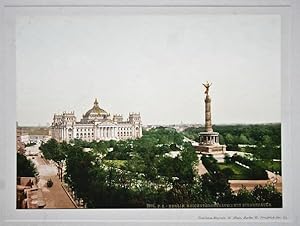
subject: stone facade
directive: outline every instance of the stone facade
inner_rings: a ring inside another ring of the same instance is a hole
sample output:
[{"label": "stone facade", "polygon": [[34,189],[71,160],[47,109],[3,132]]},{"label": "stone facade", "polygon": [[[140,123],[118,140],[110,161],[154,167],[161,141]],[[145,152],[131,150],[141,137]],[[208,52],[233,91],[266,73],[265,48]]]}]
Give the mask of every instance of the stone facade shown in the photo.
[{"label": "stone facade", "polygon": [[111,118],[109,113],[99,107],[99,104],[96,98],[93,107],[84,114],[81,120],[77,122],[74,112],[64,112],[61,114],[54,114],[53,120],[51,128],[51,134],[53,138],[59,141],[64,141],[68,142],[74,139],[81,139],[86,141],[90,141],[97,140],[95,141],[106,140],[121,140],[141,138],[142,134],[142,129],[141,118],[140,113],[129,113],[128,119],[124,122],[122,115],[115,115]]}]

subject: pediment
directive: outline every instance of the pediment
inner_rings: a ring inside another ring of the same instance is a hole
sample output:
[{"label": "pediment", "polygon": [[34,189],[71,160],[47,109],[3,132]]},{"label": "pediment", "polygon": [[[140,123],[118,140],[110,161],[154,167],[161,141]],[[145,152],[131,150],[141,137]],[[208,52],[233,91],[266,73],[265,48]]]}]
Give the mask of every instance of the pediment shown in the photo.
[{"label": "pediment", "polygon": [[107,120],[102,122],[96,125],[99,127],[106,126],[114,126],[118,125],[110,120]]}]

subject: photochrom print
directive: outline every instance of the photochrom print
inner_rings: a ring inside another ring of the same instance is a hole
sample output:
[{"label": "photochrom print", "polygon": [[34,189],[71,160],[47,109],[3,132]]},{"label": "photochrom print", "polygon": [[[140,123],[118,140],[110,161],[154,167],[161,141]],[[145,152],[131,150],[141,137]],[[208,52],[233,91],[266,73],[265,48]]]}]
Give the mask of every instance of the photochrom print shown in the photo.
[{"label": "photochrom print", "polygon": [[17,112],[16,131],[16,159],[16,209],[53,208],[165,208],[282,208],[282,167],[281,156],[284,151],[281,145],[281,16],[274,14],[211,14],[149,13],[141,14],[136,9],[135,13],[108,13],[88,15],[24,15],[16,17],[16,108]]},{"label": "photochrom print", "polygon": [[2,149],[0,183],[2,208],[0,212],[2,225],[29,224],[97,225],[108,223],[115,225],[188,225],[202,223],[209,225],[223,224],[233,225],[262,223],[266,225],[297,225],[299,189],[297,178],[299,156],[297,138],[299,110],[297,96],[299,67],[297,57],[299,30],[295,29],[300,3],[286,0],[243,1],[237,0],[220,3],[208,0],[168,1],[143,0],[115,1],[98,0],[82,1],[54,1],[16,0],[0,2],[0,60],[0,87],[1,124],[0,145]]}]

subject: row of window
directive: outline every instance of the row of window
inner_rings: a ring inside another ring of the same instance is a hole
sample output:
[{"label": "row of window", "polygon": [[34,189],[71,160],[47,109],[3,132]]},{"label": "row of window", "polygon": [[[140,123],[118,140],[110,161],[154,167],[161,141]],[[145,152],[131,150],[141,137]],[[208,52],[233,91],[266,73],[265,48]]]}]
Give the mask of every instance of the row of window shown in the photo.
[{"label": "row of window", "polygon": [[78,135],[83,136],[84,134],[84,136],[88,135],[89,137],[91,135],[92,136],[95,134],[93,133],[79,133],[81,134],[77,133],[76,132],[76,136],[80,136]]},{"label": "row of window", "polygon": [[65,118],[67,121],[74,121],[74,118],[70,118],[69,117]]},{"label": "row of window", "polygon": [[123,136],[132,136],[132,132],[123,132],[125,133],[121,132],[119,133],[118,131],[118,137],[119,135],[121,136],[125,135]]},{"label": "row of window", "polygon": [[93,129],[91,128],[86,128],[82,129],[77,129],[77,131],[93,131]]},{"label": "row of window", "polygon": [[[94,133],[76,133],[76,136],[77,138],[82,137],[87,137],[94,136]],[[118,132],[117,135],[120,136],[132,136],[132,132]],[[108,133],[105,135],[109,136],[110,134]],[[69,135],[69,138],[71,138],[71,135]]]},{"label": "row of window", "polygon": [[131,130],[131,127],[122,127],[118,129],[121,130],[127,130],[125,131],[130,130]]},{"label": "row of window", "polygon": [[[79,129],[77,127],[77,132],[82,131],[92,131],[95,129],[91,128],[87,128]],[[131,131],[132,128],[130,127],[122,127],[118,129],[122,131],[124,130],[127,131]]]}]

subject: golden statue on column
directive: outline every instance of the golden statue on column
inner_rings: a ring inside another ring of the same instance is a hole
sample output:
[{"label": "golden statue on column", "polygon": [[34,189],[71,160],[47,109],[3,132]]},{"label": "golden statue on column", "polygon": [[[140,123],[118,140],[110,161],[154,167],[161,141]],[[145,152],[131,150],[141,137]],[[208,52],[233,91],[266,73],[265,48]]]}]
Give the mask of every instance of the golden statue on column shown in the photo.
[{"label": "golden statue on column", "polygon": [[206,88],[205,93],[206,94],[208,95],[209,89],[212,84],[213,83],[209,83],[207,80],[206,84],[204,84],[202,83],[205,88]]}]

